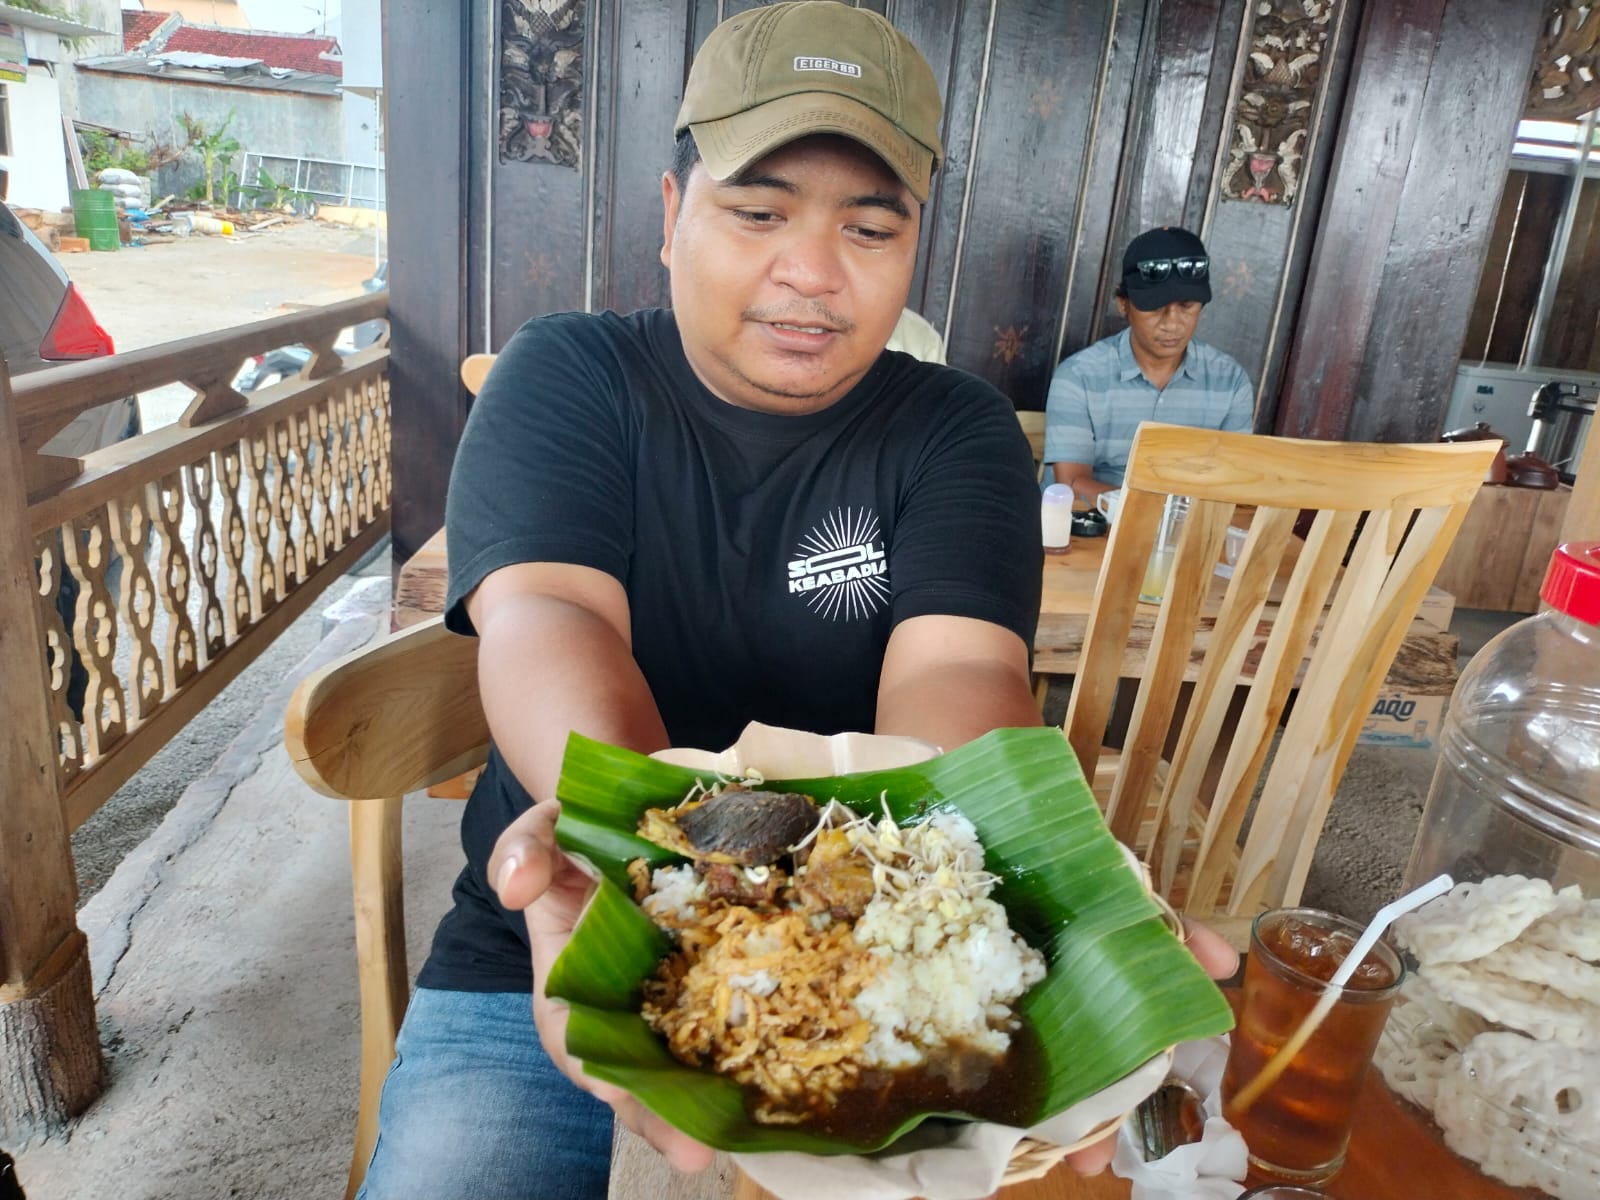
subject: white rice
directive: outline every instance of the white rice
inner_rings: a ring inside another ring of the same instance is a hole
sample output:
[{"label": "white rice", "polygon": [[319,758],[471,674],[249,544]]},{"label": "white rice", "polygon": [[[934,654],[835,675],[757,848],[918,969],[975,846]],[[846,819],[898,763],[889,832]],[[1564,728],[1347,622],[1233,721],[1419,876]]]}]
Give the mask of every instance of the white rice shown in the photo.
[{"label": "white rice", "polygon": [[[919,892],[915,887],[895,898],[881,895],[870,903],[854,928],[854,938],[882,961],[878,973],[856,998],[856,1008],[874,1029],[864,1051],[865,1062],[887,1069],[919,1065],[930,1051],[955,1041],[999,1056],[1007,1050],[1014,1021],[1011,1004],[1047,974],[1044,958],[1011,932],[1004,908],[988,897],[992,880],[953,896],[949,888]],[[958,813],[940,813],[921,825],[900,831],[908,850],[920,850],[930,879],[939,877],[940,862],[953,859],[969,872],[982,870],[982,849],[972,824]]]},{"label": "white rice", "polygon": [[675,923],[686,923],[692,920],[697,906],[705,901],[707,893],[706,881],[697,873],[692,865],[686,864],[681,866],[656,868],[651,875],[651,890],[642,903],[644,911],[659,922],[665,919]]}]

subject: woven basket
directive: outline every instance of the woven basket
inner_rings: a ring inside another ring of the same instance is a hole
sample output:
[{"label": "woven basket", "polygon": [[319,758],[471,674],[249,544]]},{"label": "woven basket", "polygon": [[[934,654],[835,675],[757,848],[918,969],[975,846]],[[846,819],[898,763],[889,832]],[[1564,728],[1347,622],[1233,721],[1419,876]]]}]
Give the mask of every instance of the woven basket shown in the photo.
[{"label": "woven basket", "polygon": [[1128,1117],[1129,1113],[1106,1122],[1072,1145],[1061,1146],[1029,1137],[1022,1138],[1013,1150],[1006,1171],[1001,1180],[1001,1187],[1038,1179],[1045,1175],[1072,1153],[1093,1144],[1114,1133]]},{"label": "woven basket", "polygon": [[[1001,1187],[1042,1178],[1069,1155],[1114,1134],[1132,1113],[1131,1109],[1120,1117],[1106,1122],[1072,1145],[1060,1146],[1031,1137],[1022,1138],[1013,1150],[1005,1173],[1002,1178]],[[1148,868],[1129,853],[1130,860],[1143,879],[1170,930],[1182,941],[1187,941],[1187,934],[1181,917],[1162,896],[1154,892]],[[1173,1051],[1169,1048],[1167,1055],[1170,1066]]]}]

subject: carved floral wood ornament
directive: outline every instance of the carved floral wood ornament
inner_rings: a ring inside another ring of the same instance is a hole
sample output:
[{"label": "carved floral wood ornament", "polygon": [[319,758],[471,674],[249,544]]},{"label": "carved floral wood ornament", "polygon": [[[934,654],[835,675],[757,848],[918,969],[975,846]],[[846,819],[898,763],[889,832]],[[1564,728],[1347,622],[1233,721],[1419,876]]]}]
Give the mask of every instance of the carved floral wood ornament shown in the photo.
[{"label": "carved floral wood ornament", "polygon": [[546,162],[573,168],[580,166],[582,139],[582,69],[586,0],[502,0],[500,41],[499,157],[502,162]]},{"label": "carved floral wood ornament", "polygon": [[1553,2],[1548,2],[1544,30],[1538,45],[1525,115],[1546,120],[1573,120],[1600,106],[1600,5]]},{"label": "carved floral wood ornament", "polygon": [[1260,0],[1253,4],[1253,21],[1243,83],[1233,122],[1233,137],[1223,174],[1222,195],[1228,199],[1289,205],[1298,191],[1301,164],[1311,116],[1322,77],[1322,57],[1338,0]]}]

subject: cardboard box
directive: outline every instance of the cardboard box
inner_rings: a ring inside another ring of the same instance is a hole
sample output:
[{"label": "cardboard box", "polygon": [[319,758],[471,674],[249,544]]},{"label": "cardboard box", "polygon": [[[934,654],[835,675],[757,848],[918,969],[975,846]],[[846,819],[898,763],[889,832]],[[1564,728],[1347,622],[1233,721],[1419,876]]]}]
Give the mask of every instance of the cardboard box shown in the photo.
[{"label": "cardboard box", "polygon": [[1447,697],[1440,695],[1429,696],[1387,689],[1379,694],[1359,733],[1357,744],[1401,746],[1426,748],[1435,745]]},{"label": "cardboard box", "polygon": [[1429,587],[1416,615],[1416,619],[1424,622],[1442,632],[1448,631],[1457,601],[1453,595],[1437,586]]}]

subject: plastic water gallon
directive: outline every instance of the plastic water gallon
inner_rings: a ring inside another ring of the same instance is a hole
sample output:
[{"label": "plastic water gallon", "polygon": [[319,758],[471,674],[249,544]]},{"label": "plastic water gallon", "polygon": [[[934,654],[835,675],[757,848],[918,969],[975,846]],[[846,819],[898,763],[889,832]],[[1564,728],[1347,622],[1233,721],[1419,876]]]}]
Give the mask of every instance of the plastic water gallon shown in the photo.
[{"label": "plastic water gallon", "polygon": [[1600,543],[1567,543],[1555,551],[1540,595],[1552,608],[1513,624],[1484,646],[1462,673],[1441,730],[1440,755],[1406,874],[1407,887],[1447,871],[1460,883],[1499,875],[1519,875],[1548,880],[1556,889],[1576,883],[1586,899],[1600,898]]}]

